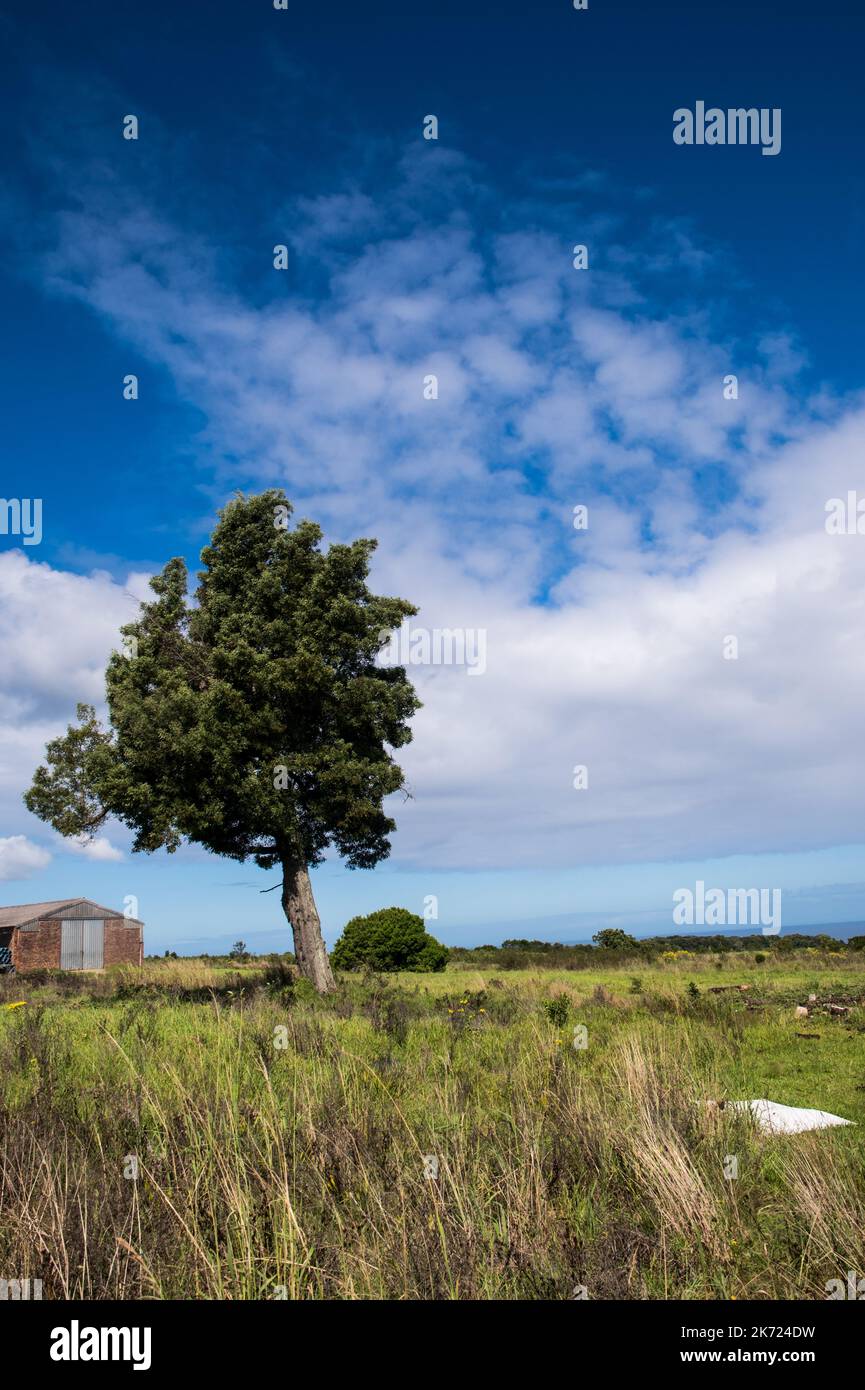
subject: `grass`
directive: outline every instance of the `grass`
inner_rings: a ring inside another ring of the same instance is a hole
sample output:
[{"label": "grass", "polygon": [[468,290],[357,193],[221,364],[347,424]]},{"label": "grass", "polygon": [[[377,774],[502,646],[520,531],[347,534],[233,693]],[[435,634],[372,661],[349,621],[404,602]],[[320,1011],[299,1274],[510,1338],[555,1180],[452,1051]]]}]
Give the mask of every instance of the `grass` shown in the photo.
[{"label": "grass", "polygon": [[[827,1280],[865,1269],[865,968],[849,955],[805,952],[757,965],[751,955],[576,971],[450,970],[438,976],[342,977],[337,995],[319,1000],[281,968],[216,969],[195,961],[175,961],[95,975],[0,979],[0,1275],[42,1279],[45,1298],[568,1299],[585,1289],[590,1299],[823,1298]],[[858,1126],[780,1139],[761,1139],[741,1117],[706,1106],[708,1099],[760,1097],[832,1110]],[[803,1023],[792,1011],[812,992],[819,1010]],[[821,1001],[854,1000],[845,1016],[819,1012]],[[587,1047],[572,1046],[577,1024],[587,1029]],[[739,1160],[736,1180],[723,1175],[730,1154]],[[714,986],[739,984],[751,989],[710,993]]]}]

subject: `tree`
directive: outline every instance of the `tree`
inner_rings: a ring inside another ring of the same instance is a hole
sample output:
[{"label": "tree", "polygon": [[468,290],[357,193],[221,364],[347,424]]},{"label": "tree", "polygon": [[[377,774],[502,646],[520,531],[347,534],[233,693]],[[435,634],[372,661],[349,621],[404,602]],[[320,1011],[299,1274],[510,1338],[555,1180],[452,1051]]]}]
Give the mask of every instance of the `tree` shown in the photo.
[{"label": "tree", "polygon": [[382,971],[400,971],[432,972],[444,970],[449,954],[448,949],[426,932],[423,918],[403,908],[389,907],[365,916],[357,916],[348,922],[332,953],[331,959],[335,968],[347,970],[365,966]]},{"label": "tree", "polygon": [[229,953],[229,958],[234,960],[243,961],[247,960],[249,956],[248,948],[243,940],[238,940],[232,947]]},{"label": "tree", "polygon": [[376,664],[390,632],[417,610],[404,599],[374,596],[365,584],[375,540],[362,539],[321,550],[322,530],[307,519],[290,528],[291,507],[281,489],[246,498],[239,495],[224,508],[203,559],[194,607],[187,600],[187,566],[176,557],[150,582],[156,600],[142,605],[138,619],[123,628],[125,653],[113,653],[106,669],[108,728],[101,727],[91,706],[78,706],[78,723],[47,746],[47,766],[38,767],[24,801],[63,836],[92,836],[110,815],[134,829],[134,851],[175,850],[186,839],[235,860],[251,859],[264,869],[281,868],[282,907],[292,928],[298,968],[322,993],[334,988],[308,872],[332,845],[351,867],[371,867],[388,854],[395,822],[383,811],[383,798],[403,788],[403,775],[390,752],[411,740],[408,720],[420,706],[404,669]]},{"label": "tree", "polygon": [[637,940],[626,933],[621,929],[607,928],[601,930],[592,937],[593,942],[600,948],[617,950],[636,949],[638,945]]}]

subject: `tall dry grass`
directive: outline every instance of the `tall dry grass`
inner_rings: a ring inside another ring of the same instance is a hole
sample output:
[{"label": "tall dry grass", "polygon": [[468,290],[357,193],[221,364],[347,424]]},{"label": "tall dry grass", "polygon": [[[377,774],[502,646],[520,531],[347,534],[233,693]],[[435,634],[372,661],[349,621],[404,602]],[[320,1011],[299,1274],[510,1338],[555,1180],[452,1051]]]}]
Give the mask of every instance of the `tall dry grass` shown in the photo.
[{"label": "tall dry grass", "polygon": [[[854,1130],[765,1142],[730,1112],[712,1112],[705,1101],[724,1092],[743,1046],[726,1001],[695,1011],[599,994],[579,1006],[590,1032],[586,1051],[573,1048],[570,1025],[556,1029],[538,1006],[537,991],[507,985],[468,995],[409,992],[378,983],[350,984],[329,1002],[298,998],[280,980],[248,997],[231,989],[200,1002],[195,978],[182,979],[192,997],[76,998],[3,1016],[0,1038],[0,1275],[42,1279],[46,1298],[570,1299],[583,1286],[591,1298],[819,1297],[827,1279],[864,1266],[861,1140]],[[723,1176],[729,1154],[738,1156],[739,1178]]]}]

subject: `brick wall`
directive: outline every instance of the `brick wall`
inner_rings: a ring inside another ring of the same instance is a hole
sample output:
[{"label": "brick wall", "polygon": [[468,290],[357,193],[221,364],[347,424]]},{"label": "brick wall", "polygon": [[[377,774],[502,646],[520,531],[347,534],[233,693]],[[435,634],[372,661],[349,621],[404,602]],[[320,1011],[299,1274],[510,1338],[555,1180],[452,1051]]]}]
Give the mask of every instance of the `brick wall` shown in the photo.
[{"label": "brick wall", "polygon": [[143,929],[140,925],[130,925],[125,918],[107,919],[105,923],[104,950],[104,962],[106,966],[114,964],[127,963],[138,965],[142,963]]},{"label": "brick wall", "polygon": [[[16,968],[20,972],[41,968],[60,969],[61,933],[61,920],[49,919],[39,923],[36,931],[17,930],[13,952]],[[143,928],[139,925],[131,925],[122,917],[104,920],[104,962],[106,966],[120,963],[141,964],[143,947]]]},{"label": "brick wall", "polygon": [[28,970],[41,968],[60,969],[61,925],[60,920],[46,920],[39,923],[36,931],[24,931],[17,928],[14,955],[16,970],[23,973]]}]

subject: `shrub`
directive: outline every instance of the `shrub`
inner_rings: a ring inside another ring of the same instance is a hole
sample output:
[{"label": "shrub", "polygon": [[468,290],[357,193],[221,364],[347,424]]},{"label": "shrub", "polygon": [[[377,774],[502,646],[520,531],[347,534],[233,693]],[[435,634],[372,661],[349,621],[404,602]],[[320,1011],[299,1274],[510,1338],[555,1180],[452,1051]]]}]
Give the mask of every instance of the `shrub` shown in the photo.
[{"label": "shrub", "polygon": [[337,969],[350,970],[365,967],[381,971],[401,971],[431,972],[444,970],[448,957],[448,949],[425,931],[423,918],[403,908],[389,907],[365,916],[358,916],[348,922],[331,955],[332,966]]},{"label": "shrub", "polygon": [[544,1002],[543,1008],[550,1022],[557,1027],[562,1027],[566,1024],[570,1011],[570,1001],[565,994],[560,994]]},{"label": "shrub", "polygon": [[502,950],[498,963],[502,970],[521,970],[526,968],[527,962],[525,956],[518,950],[514,949]]},{"label": "shrub", "polygon": [[635,950],[639,947],[637,940],[620,929],[614,928],[604,928],[594,934],[592,940],[599,948],[611,950]]},{"label": "shrub", "polygon": [[262,985],[267,992],[285,1002],[293,1000],[296,988],[296,980],[295,973],[287,962],[279,960],[266,966],[262,976]]}]

